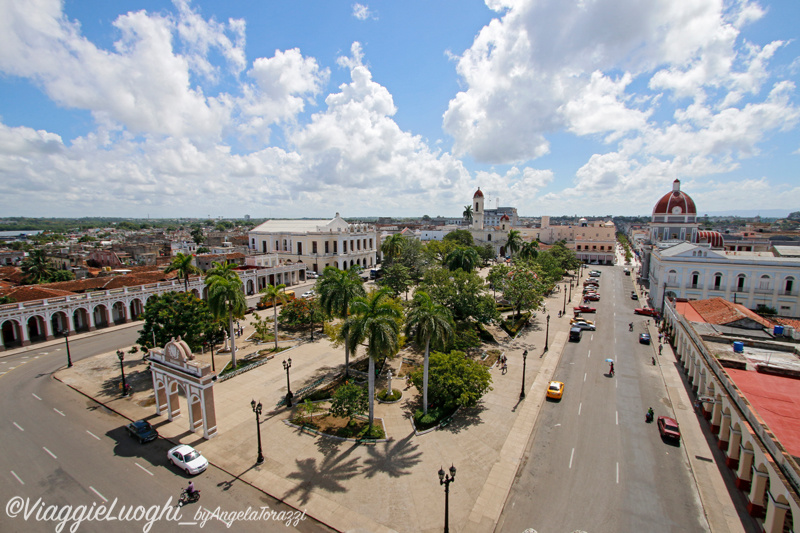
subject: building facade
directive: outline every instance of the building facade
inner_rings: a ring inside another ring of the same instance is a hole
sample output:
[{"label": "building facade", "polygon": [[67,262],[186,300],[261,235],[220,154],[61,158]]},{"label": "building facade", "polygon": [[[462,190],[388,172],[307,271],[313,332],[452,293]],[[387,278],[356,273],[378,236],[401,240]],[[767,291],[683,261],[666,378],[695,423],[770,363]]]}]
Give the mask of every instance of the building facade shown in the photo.
[{"label": "building facade", "polygon": [[377,261],[377,254],[380,245],[377,232],[374,226],[362,223],[351,224],[343,220],[338,213],[332,220],[270,220],[251,230],[248,235],[250,248],[253,253],[274,254],[285,260],[304,263],[309,270],[321,272],[329,265],[343,270],[356,266],[366,269],[374,267]]},{"label": "building facade", "polygon": [[755,309],[760,305],[774,308],[780,316],[795,317],[800,316],[800,257],[783,257],[771,252],[733,252],[711,248],[709,244],[696,244],[686,242],[663,248],[655,248],[651,255],[648,274],[650,287],[649,303],[652,307],[660,308],[668,296],[696,300],[718,297]]}]

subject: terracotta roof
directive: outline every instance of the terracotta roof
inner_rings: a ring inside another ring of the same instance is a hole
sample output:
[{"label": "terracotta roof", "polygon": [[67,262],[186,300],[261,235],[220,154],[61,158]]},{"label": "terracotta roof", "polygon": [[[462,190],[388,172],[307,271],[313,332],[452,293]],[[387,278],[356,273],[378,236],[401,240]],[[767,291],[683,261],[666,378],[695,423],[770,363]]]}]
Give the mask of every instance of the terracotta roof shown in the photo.
[{"label": "terracotta roof", "polygon": [[479,197],[483,198],[484,196],[479,187],[478,189],[474,194],[473,198],[477,198]]},{"label": "terracotta roof", "polygon": [[21,302],[73,295],[76,293],[65,290],[62,290],[44,287],[41,285],[28,285],[24,286],[18,286],[3,290],[0,290],[0,296],[9,296],[17,302]]},{"label": "terracotta roof", "polygon": [[746,318],[754,321],[768,328],[772,326],[772,323],[740,304],[735,304],[724,299],[718,297],[705,300],[690,301],[688,303],[701,318],[705,322],[718,325],[726,325]]},{"label": "terracotta roof", "polygon": [[724,239],[722,234],[716,231],[698,231],[697,233],[696,242],[699,243],[706,242],[711,245],[712,248],[722,248],[724,245]]},{"label": "terracotta roof", "polygon": [[24,275],[19,267],[11,266],[4,266],[0,268],[0,279],[13,283],[18,285],[23,283]]}]

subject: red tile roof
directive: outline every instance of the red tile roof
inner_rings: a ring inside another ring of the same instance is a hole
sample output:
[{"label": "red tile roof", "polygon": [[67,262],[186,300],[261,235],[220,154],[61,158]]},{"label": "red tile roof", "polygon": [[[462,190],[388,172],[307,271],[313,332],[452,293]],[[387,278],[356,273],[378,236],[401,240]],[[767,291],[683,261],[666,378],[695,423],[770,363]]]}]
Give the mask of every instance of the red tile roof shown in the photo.
[{"label": "red tile roof", "polygon": [[687,303],[703,321],[712,324],[721,325],[725,325],[745,319],[750,319],[768,328],[772,326],[772,322],[762,317],[740,304],[735,304],[724,299],[718,297],[705,300],[688,301]]},{"label": "red tile roof", "polygon": [[25,286],[18,286],[3,290],[0,290],[0,296],[9,296],[16,302],[21,302],[53,298],[64,296],[74,295],[76,293],[69,291],[43,287],[42,285],[27,285]]}]

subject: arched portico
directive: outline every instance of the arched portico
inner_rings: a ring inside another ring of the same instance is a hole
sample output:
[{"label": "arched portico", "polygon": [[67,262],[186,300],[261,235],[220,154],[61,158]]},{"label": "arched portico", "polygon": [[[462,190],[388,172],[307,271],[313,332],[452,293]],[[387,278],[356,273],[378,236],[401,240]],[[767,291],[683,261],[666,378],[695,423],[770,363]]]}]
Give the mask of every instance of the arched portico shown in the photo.
[{"label": "arched portico", "polygon": [[137,320],[144,310],[144,307],[141,300],[138,298],[134,298],[130,303],[129,308],[130,306],[130,314],[131,320]]},{"label": "arched portico", "polygon": [[77,308],[73,313],[73,323],[74,331],[78,332],[81,331],[89,331],[93,329],[92,325],[89,319],[89,315],[88,311],[84,308]]},{"label": "arched portico", "polygon": [[44,318],[39,315],[30,316],[27,322],[27,336],[29,341],[43,341],[52,338],[48,335]]},{"label": "arched portico", "polygon": [[120,301],[114,303],[111,310],[112,314],[112,318],[113,324],[120,324],[128,322],[126,311],[126,307],[124,303]]},{"label": "arched portico", "polygon": [[109,319],[108,309],[104,304],[100,304],[94,307],[93,312],[91,316],[94,328],[90,327],[92,329],[108,327],[110,322]]},{"label": "arched portico", "polygon": [[19,322],[12,319],[10,319],[3,322],[0,326],[0,335],[2,338],[2,346],[6,349],[15,347],[24,346],[23,339],[22,329]]}]

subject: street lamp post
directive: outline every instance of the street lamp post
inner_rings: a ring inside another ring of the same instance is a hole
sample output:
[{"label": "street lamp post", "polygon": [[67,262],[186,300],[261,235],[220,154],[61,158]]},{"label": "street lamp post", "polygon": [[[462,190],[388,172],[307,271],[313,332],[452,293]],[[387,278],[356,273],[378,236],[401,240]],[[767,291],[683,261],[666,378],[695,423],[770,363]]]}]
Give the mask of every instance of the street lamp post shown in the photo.
[{"label": "street lamp post", "polygon": [[567,290],[567,286],[565,283],[564,292],[564,299],[562,312],[562,316],[564,316],[566,314],[566,310]]},{"label": "street lamp post", "polygon": [[444,533],[449,533],[449,486],[454,480],[456,469],[452,464],[449,470],[450,474],[446,475],[445,471],[440,467],[438,474],[440,481],[440,485],[445,485],[445,510]]},{"label": "street lamp post", "polygon": [[289,371],[292,362],[291,358],[287,358],[289,359],[283,361],[283,366],[286,371],[287,379],[287,389],[286,402],[288,407],[292,408],[292,401],[293,395],[290,389],[290,376]]},{"label": "street lamp post", "polygon": [[72,368],[73,364],[71,360],[71,354],[68,340],[69,332],[68,330],[63,330],[59,331],[64,335],[67,353],[68,363],[68,368]]},{"label": "street lamp post", "polygon": [[545,344],[544,351],[547,352],[549,348],[549,324],[550,316],[549,313],[546,317],[546,339]]},{"label": "street lamp post", "polygon": [[264,460],[262,449],[260,430],[260,415],[262,412],[262,404],[259,402],[257,405],[255,400],[251,400],[251,405],[252,409],[256,416],[257,433],[258,443],[258,454],[256,464],[262,464]]},{"label": "street lamp post", "polygon": [[570,284],[569,291],[569,298],[568,298],[571,303],[571,291],[572,287]]},{"label": "street lamp post", "polygon": [[528,353],[528,351],[524,350],[522,356],[523,354],[523,366],[522,381],[522,385],[520,395],[520,399],[524,399],[525,397],[525,383],[526,365],[526,361]]},{"label": "street lamp post", "polygon": [[124,371],[123,360],[124,362],[124,352],[121,350],[116,350],[116,354],[120,362],[120,367],[121,371],[123,396],[127,396],[127,386]]}]

